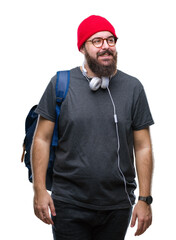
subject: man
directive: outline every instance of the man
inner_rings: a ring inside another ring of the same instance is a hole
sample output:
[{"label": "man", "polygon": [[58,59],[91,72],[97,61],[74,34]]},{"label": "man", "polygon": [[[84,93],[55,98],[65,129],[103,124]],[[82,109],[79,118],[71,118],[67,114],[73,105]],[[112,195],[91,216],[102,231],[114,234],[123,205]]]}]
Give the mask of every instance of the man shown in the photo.
[{"label": "man", "polygon": [[[34,210],[37,217],[47,224],[52,224],[54,239],[88,240],[103,240],[124,239],[129,223],[132,214],[131,227],[134,227],[138,219],[137,229],[135,235],[138,236],[145,232],[152,222],[152,214],[150,205],[152,201],[151,192],[152,170],[152,149],[149,131],[149,126],[154,124],[149,108],[143,86],[137,79],[117,70],[117,54],[116,47],[117,37],[114,27],[103,17],[93,15],[83,20],[78,29],[78,49],[85,57],[84,64],[71,70],[69,88],[66,98],[62,104],[59,119],[59,142],[56,152],[53,177],[52,196],[46,191],[45,182],[45,175],[48,163],[50,145],[55,122],[55,108],[56,104],[55,93],[56,76],[52,78],[37,108],[39,119],[33,142],[32,153],[32,161],[34,181]],[[135,153],[136,165],[139,183],[139,199],[132,213],[132,206],[135,202],[134,191],[136,187],[135,178],[135,171],[133,157],[133,148]],[[52,217],[48,215],[50,209]]]}]

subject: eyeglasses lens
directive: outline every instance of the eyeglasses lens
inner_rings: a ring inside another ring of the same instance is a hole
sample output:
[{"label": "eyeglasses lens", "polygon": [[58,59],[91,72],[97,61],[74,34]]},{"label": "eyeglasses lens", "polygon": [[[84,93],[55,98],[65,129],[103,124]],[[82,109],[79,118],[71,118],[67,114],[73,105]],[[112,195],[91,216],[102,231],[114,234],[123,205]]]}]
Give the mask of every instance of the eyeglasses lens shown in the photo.
[{"label": "eyeglasses lens", "polygon": [[92,40],[93,45],[96,47],[101,47],[103,44],[105,39],[106,41],[107,42],[109,46],[114,46],[116,43],[116,39],[114,37],[110,37],[106,39],[100,38],[96,38]]}]

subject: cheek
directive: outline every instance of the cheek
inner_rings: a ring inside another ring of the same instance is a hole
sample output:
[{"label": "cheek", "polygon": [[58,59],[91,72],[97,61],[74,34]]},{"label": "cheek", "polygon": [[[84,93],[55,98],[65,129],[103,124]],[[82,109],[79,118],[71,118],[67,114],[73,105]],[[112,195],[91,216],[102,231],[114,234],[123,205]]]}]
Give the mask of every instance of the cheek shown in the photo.
[{"label": "cheek", "polygon": [[111,47],[110,50],[112,51],[113,55],[115,55],[117,51],[116,48],[117,47]]},{"label": "cheek", "polygon": [[92,58],[97,59],[97,55],[98,51],[97,50],[95,51],[90,51],[89,54]]},{"label": "cheek", "polygon": [[90,56],[91,57],[95,59],[97,59],[97,53],[99,52],[98,48],[93,47],[90,45],[86,45],[86,49],[88,53]]}]

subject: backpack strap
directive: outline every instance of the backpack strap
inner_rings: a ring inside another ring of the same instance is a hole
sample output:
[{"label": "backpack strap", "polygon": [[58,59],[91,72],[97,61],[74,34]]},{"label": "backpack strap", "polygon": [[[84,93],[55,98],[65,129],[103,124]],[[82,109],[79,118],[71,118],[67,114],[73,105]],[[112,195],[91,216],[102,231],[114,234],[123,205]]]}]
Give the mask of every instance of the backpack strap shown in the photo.
[{"label": "backpack strap", "polygon": [[70,77],[70,71],[59,71],[57,72],[56,89],[55,87],[56,95],[56,118],[54,130],[53,135],[52,142],[52,146],[57,146],[58,144],[58,122],[60,111],[61,105],[67,94],[69,85]]}]

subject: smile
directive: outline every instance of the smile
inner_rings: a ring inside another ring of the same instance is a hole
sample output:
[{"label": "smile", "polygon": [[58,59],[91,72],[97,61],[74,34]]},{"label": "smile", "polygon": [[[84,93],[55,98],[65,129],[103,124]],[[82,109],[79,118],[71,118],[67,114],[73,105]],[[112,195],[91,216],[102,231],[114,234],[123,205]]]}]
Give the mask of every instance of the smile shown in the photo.
[{"label": "smile", "polygon": [[111,51],[107,50],[106,50],[102,52],[98,52],[97,55],[97,57],[102,56],[113,56],[113,53]]}]

